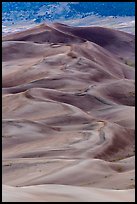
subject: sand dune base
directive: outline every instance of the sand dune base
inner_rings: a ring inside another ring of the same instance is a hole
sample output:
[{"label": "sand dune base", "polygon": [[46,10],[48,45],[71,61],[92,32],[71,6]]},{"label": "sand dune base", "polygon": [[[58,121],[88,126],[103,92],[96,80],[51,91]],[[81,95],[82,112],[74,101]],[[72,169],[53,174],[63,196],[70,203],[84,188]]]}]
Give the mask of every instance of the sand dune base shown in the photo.
[{"label": "sand dune base", "polygon": [[41,185],[39,186],[22,187],[22,188],[4,186],[3,189],[3,202],[20,202],[20,198],[22,202],[73,202],[126,202],[134,202],[135,191],[133,190],[122,190],[118,191],[114,190],[107,190],[96,188],[81,187],[60,185]]}]

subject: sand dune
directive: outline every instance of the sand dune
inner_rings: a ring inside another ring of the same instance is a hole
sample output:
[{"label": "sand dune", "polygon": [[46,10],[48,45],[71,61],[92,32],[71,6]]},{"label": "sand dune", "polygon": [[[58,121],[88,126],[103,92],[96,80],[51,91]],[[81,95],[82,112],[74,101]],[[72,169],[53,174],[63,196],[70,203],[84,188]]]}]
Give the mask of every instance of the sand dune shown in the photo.
[{"label": "sand dune", "polygon": [[[123,202],[123,198],[124,198],[129,202],[133,202],[134,200],[134,190],[122,190],[120,191],[99,189],[70,186],[58,185],[44,185],[46,186],[41,186],[25,187],[18,189],[20,188],[5,186],[3,188],[3,202],[20,202],[20,197],[23,203],[24,202],[33,202],[31,201],[38,202],[51,202],[56,199],[56,202],[110,202],[111,199],[111,202]],[[10,200],[7,196],[7,190],[10,198]]]},{"label": "sand dune", "polygon": [[134,39],[134,35],[119,31],[100,27],[73,27],[57,23],[50,25],[42,24],[34,28],[18,33],[13,33],[9,35],[3,36],[2,59],[3,57],[2,68],[2,91],[3,125],[2,129],[3,135],[3,172],[2,176],[3,184],[3,202],[16,202],[21,200],[25,202],[31,202],[35,201],[46,202],[68,202],[134,202],[135,198],[135,163],[134,159],[135,147],[135,137],[134,133],[135,125],[135,90],[134,47],[135,43]]}]

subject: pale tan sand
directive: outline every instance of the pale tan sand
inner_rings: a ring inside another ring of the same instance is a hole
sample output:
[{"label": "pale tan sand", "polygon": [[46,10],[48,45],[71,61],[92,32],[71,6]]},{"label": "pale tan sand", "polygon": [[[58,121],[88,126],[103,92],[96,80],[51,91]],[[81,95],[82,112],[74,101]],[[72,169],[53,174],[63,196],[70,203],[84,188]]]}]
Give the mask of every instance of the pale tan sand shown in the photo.
[{"label": "pale tan sand", "polygon": [[3,202],[53,202],[51,201],[58,202],[125,202],[123,201],[130,202],[135,202],[135,190],[118,190],[120,191],[112,190],[107,190],[96,188],[80,187],[72,186],[56,185],[52,184],[54,185],[46,185],[34,186],[18,188],[16,187],[3,186]]},{"label": "pale tan sand", "polygon": [[134,44],[135,44],[133,35],[110,29],[98,27],[79,28],[71,27],[61,24],[48,25],[42,24],[32,29],[18,33],[3,37],[3,46],[2,50],[3,58],[2,102],[3,114],[3,144],[2,148],[3,156],[3,171],[2,175],[3,185],[3,202],[31,202],[35,201],[44,202],[68,202],[134,202],[135,198],[135,137],[134,133],[135,125],[135,93]]}]

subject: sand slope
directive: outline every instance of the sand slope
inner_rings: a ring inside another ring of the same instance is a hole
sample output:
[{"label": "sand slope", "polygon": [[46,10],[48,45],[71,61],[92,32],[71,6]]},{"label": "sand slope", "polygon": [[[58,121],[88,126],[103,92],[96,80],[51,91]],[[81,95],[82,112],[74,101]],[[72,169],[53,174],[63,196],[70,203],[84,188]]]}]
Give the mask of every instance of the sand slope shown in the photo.
[{"label": "sand slope", "polygon": [[[80,187],[71,186],[57,185],[46,185],[44,186],[40,185],[42,186],[24,187],[20,188],[5,186],[3,188],[4,193],[3,194],[3,202],[20,202],[20,198],[23,202],[51,202],[54,200],[57,202],[111,202],[123,202],[124,197],[128,202],[133,202],[134,194],[135,194],[134,190],[123,190],[119,191],[111,190],[107,190],[90,188],[84,187],[86,188]],[[9,197],[6,194],[8,193]]]},{"label": "sand slope", "polygon": [[14,33],[3,37],[3,46],[2,50],[3,64],[2,72],[3,114],[3,172],[2,176],[3,182],[3,202],[7,202],[11,201],[16,202],[21,200],[31,202],[35,201],[46,202],[50,201],[61,202],[65,201],[76,202],[133,202],[135,194],[134,190],[135,164],[134,156],[135,148],[134,130],[135,128],[135,89],[134,76],[135,78],[134,61],[134,36],[120,31],[99,27],[72,27],[62,24],[56,23],[51,25],[42,24],[34,28],[18,33]]}]

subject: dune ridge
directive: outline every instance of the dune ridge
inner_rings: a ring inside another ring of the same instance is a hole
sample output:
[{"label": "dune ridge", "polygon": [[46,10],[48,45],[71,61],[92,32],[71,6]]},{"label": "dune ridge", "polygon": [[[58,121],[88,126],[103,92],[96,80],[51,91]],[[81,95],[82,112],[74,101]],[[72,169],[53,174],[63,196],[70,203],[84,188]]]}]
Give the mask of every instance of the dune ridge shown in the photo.
[{"label": "dune ridge", "polygon": [[2,176],[3,184],[3,202],[20,202],[21,198],[25,202],[39,201],[42,202],[84,202],[134,202],[135,198],[135,133],[135,71],[134,67],[135,63],[135,36],[124,32],[108,28],[89,26],[91,27],[74,27],[59,23],[52,24],[41,24],[33,28],[17,33],[13,33],[2,37],[2,91],[3,125],[2,130],[3,150],[3,172]]}]

